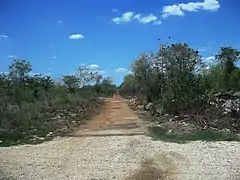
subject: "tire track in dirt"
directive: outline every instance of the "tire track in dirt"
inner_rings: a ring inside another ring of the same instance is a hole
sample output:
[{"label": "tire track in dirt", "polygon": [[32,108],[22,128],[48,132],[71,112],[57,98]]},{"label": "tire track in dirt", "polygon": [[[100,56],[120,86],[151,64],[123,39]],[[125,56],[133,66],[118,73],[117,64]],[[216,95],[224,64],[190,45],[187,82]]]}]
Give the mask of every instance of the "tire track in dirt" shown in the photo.
[{"label": "tire track in dirt", "polygon": [[[78,137],[94,136],[98,136],[103,135],[103,136],[118,135],[130,135],[145,134],[145,130],[138,118],[138,117],[128,106],[128,105],[123,102],[121,97],[120,96],[116,96],[108,99],[107,98],[103,104],[100,108],[100,113],[99,113],[91,118],[87,123],[76,128],[75,128],[74,132],[69,135],[73,136]],[[114,134],[113,134],[109,131],[113,130]]]},{"label": "tire track in dirt", "polygon": [[[131,136],[142,135],[146,134],[146,129],[143,124],[133,110],[130,109],[127,104],[123,102],[122,98],[118,96],[114,97],[106,100],[102,106],[100,113],[95,116],[86,124],[75,130],[74,135],[72,135],[76,137],[101,136]],[[141,150],[141,157],[135,157],[138,152],[141,142],[137,139],[129,142],[129,144],[123,144],[123,149],[121,149],[121,152],[127,152],[127,155],[119,154],[114,160],[121,161],[125,161],[125,158],[127,158],[138,161],[140,160],[138,168],[129,173],[129,174],[125,180],[176,180],[175,174],[179,174],[179,170],[173,161],[173,158],[183,161],[184,159],[181,155],[173,152],[161,153],[154,154],[152,157],[149,157],[147,151],[145,152]]]},{"label": "tire track in dirt", "polygon": [[133,171],[132,175],[129,176],[131,177],[127,177],[126,180],[173,180],[175,179],[173,175],[177,173],[177,171],[176,173],[177,168],[171,164],[169,164],[169,161],[164,155],[160,162],[165,163],[164,166],[165,166],[164,168],[159,165],[159,161],[154,161],[154,159],[147,159],[141,163],[140,167],[134,171]]},{"label": "tire track in dirt", "polygon": [[140,157],[135,155],[135,157],[130,155],[130,159],[133,159],[137,157],[137,159],[142,159],[137,168],[133,170],[128,175],[125,179],[126,180],[176,180],[178,179],[178,175],[181,174],[181,169],[180,171],[179,165],[183,165],[186,167],[188,166],[188,162],[184,157],[184,156],[180,154],[173,151],[164,151],[166,152],[158,151],[154,151],[152,147],[150,145],[147,149],[143,150],[138,149],[140,141],[136,140],[137,141],[133,140],[128,144],[129,148],[126,148],[126,151],[131,152],[133,153],[131,154],[137,154],[138,152],[142,155]]}]

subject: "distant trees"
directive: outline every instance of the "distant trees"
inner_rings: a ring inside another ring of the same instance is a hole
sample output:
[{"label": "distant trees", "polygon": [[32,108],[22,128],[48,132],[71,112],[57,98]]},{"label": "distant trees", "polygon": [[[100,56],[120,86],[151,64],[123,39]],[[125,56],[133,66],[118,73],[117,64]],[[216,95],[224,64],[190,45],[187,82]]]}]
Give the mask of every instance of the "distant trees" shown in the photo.
[{"label": "distant trees", "polygon": [[133,74],[129,74],[125,76],[124,79],[123,83],[120,85],[119,90],[120,88],[120,93],[125,96],[135,96],[139,94],[140,92],[140,87],[137,81],[137,80]]},{"label": "distant trees", "polygon": [[63,81],[64,83],[67,87],[70,93],[75,93],[76,91],[79,87],[79,78],[73,75],[65,75],[67,76],[63,76]]},{"label": "distant trees", "polygon": [[208,70],[203,71],[203,78],[206,90],[213,93],[220,92],[224,92],[232,90],[236,91],[240,90],[240,70],[238,66],[237,68],[237,64],[236,64],[240,57],[239,51],[238,50],[231,47],[222,47],[219,52],[216,56],[215,62],[213,65],[212,64]]},{"label": "distant trees", "polygon": [[103,78],[102,82],[99,84],[100,86],[99,94],[102,96],[111,96],[116,92],[117,88],[118,87],[114,84],[113,83],[111,78],[109,77],[105,78]]},{"label": "distant trees", "polygon": [[10,72],[9,76],[12,81],[15,81],[15,83],[24,83],[24,79],[26,76],[32,69],[30,62],[29,62],[25,60],[14,60],[14,62],[9,67]]}]

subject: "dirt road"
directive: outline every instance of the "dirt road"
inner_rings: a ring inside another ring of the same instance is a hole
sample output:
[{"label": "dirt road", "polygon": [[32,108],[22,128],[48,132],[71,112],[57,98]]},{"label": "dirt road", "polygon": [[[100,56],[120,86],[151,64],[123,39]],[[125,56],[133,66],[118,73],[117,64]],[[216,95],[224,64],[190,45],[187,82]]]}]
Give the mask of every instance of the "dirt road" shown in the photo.
[{"label": "dirt road", "polygon": [[76,130],[67,137],[55,138],[54,140],[37,145],[27,145],[4,148],[0,148],[0,179],[38,180],[42,179],[51,180],[110,180],[114,179],[119,180],[166,180],[170,179],[175,180],[181,179],[182,180],[215,180],[213,179],[229,180],[240,179],[240,144],[236,142],[219,142],[215,143],[195,142],[184,144],[167,143],[160,141],[152,141],[151,138],[144,135],[146,131],[144,125],[138,118],[118,96],[107,100],[103,106],[100,113],[92,118],[87,124],[75,129]]}]

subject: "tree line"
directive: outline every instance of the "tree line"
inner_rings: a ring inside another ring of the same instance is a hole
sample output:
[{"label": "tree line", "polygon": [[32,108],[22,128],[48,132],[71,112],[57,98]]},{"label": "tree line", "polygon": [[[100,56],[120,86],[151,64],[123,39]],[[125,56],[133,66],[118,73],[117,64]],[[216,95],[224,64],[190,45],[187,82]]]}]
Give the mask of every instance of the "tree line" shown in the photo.
[{"label": "tree line", "polygon": [[189,113],[194,114],[205,113],[212,113],[218,111],[209,106],[209,101],[215,94],[240,90],[240,69],[237,65],[240,56],[240,52],[236,49],[232,47],[222,47],[212,62],[207,64],[198,51],[190,47],[185,43],[177,43],[170,45],[161,45],[156,53],[147,54],[143,52],[132,64],[132,74],[125,76],[122,84],[118,87],[113,83],[110,77],[104,78],[97,72],[83,66],[79,67],[74,75],[68,75],[62,76],[61,80],[57,82],[50,76],[39,74],[33,75],[31,63],[25,60],[14,60],[9,67],[9,72],[0,74],[0,114],[1,118],[0,127],[0,141],[7,139],[16,140],[29,138],[33,135],[37,135],[46,136],[49,132],[53,132],[64,126],[69,126],[69,122],[74,119],[81,120],[94,109],[96,105],[101,103],[101,97],[112,96],[117,91],[123,96],[133,96],[137,97],[138,101],[144,104],[151,104],[151,114],[160,116],[164,114],[180,115]]},{"label": "tree line", "polygon": [[[0,139],[1,141],[5,139],[16,140],[29,138],[33,135],[38,135],[45,136],[47,133],[52,132],[64,125],[65,126],[76,116],[76,120],[82,120],[84,115],[89,114],[100,101],[99,97],[112,96],[116,89],[116,85],[113,84],[111,78],[104,78],[97,72],[85,67],[79,67],[74,75],[66,75],[62,77],[60,81],[54,81],[51,76],[40,74],[33,74],[30,62],[25,60],[14,60],[12,64],[9,67],[9,72],[0,74],[0,121]],[[73,117],[69,118],[70,114]],[[58,114],[62,115],[60,118]]]},{"label": "tree line", "polygon": [[166,44],[161,45],[156,53],[147,54],[143,52],[132,64],[132,73],[124,77],[124,81],[120,86],[120,91],[123,96],[136,96],[139,101],[146,103],[153,103],[152,112],[155,113],[157,108],[160,115],[168,113],[168,114],[177,115],[189,113],[196,113],[202,110],[207,110],[209,107],[209,99],[216,94],[232,91],[240,91],[240,69],[237,65],[240,55],[240,51],[232,47],[222,47],[216,55],[214,60],[210,63],[205,61],[198,51],[190,47],[185,43],[175,43],[177,44],[165,45]]}]

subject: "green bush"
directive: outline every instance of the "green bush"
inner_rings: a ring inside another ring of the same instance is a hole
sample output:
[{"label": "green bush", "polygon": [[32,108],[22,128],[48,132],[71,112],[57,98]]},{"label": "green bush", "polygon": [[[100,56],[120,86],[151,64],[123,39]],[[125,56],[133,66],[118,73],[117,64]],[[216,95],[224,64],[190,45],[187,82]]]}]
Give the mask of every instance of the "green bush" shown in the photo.
[{"label": "green bush", "polygon": [[[212,108],[209,105],[209,101],[218,93],[233,91],[240,91],[240,69],[237,65],[237,63],[240,58],[240,53],[238,50],[231,47],[223,47],[212,62],[208,62],[203,58],[201,56],[198,51],[191,48],[185,43],[181,44],[176,42],[176,44],[166,45],[161,45],[156,54],[148,55],[144,53],[139,56],[132,64],[132,74],[126,75],[123,82],[120,86],[120,92],[124,95],[137,96],[138,102],[151,103],[151,114],[157,116],[169,115],[174,116],[188,115],[201,116],[206,121],[209,126],[223,128],[221,124],[228,125],[227,121],[232,122],[233,117],[235,122],[239,122],[237,115],[230,117],[226,114],[222,114],[224,110],[221,106]],[[240,126],[234,123],[230,123],[233,130]],[[224,124],[220,119],[220,118],[225,121]]]},{"label": "green bush", "polygon": [[[76,76],[64,76],[62,82],[58,83],[54,82],[51,77],[42,75],[35,75],[33,76],[29,74],[32,69],[30,63],[24,60],[14,60],[13,64],[9,68],[9,74],[1,74],[0,77],[0,118],[0,140],[5,142],[10,141],[28,140],[34,136],[45,136],[49,133],[62,128],[62,126],[69,126],[71,119],[70,114],[77,114],[78,117],[84,117],[87,113],[91,111],[93,106],[95,106],[99,96],[98,92],[96,91],[97,87],[106,92],[104,89],[110,87],[114,87],[110,81],[102,80],[102,82],[97,73],[92,73],[88,68],[79,68]],[[97,82],[94,83],[97,77]]]}]

